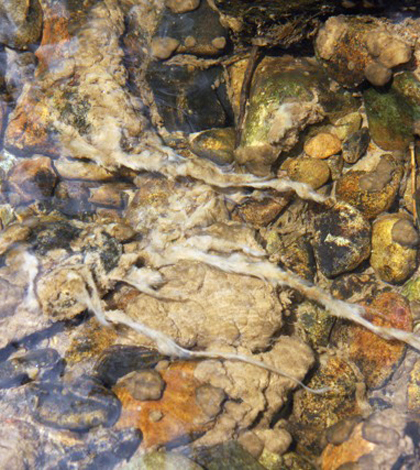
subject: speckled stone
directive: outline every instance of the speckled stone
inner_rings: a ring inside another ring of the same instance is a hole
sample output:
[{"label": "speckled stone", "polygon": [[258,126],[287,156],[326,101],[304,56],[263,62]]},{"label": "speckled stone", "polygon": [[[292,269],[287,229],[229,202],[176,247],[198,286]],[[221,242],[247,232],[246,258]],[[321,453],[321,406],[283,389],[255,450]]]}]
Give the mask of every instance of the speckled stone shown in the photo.
[{"label": "speckled stone", "polygon": [[381,280],[394,284],[399,284],[407,280],[415,271],[417,264],[417,255],[418,235],[416,230],[409,219],[402,214],[392,214],[381,217],[373,223],[372,236],[372,255],[370,261],[371,265]]},{"label": "speckled stone", "polygon": [[307,141],[304,146],[305,153],[311,157],[315,158],[324,159],[329,157],[340,152],[341,150],[341,142],[339,138],[334,135],[329,133],[324,132],[316,135]]},{"label": "speckled stone", "polygon": [[330,166],[325,162],[315,158],[300,158],[292,160],[287,168],[288,175],[292,180],[309,184],[313,189],[317,189],[324,185],[330,179]]},{"label": "speckled stone", "polygon": [[235,132],[233,128],[221,128],[219,129],[212,129],[205,131],[203,131],[193,136],[190,143],[192,151],[199,156],[210,160],[219,165],[230,165],[234,160]]},{"label": "speckled stone", "polygon": [[370,240],[371,230],[370,225],[360,212],[355,208],[344,202],[338,202],[334,204],[326,206],[324,211],[315,217],[314,222],[314,240],[313,244],[315,257],[318,265],[323,274],[329,277],[334,277],[345,272],[352,270],[364,261],[370,255]]},{"label": "speckled stone", "polygon": [[358,112],[354,112],[347,114],[341,118],[334,122],[334,127],[332,131],[340,140],[344,140],[351,134],[359,130],[362,124],[362,115]]}]

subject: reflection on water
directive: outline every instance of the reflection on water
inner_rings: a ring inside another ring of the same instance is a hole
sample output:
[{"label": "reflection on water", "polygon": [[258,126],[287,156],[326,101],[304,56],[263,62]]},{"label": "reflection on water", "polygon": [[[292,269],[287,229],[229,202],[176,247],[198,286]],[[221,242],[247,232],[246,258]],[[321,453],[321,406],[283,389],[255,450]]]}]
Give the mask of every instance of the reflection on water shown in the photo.
[{"label": "reflection on water", "polygon": [[419,43],[420,26],[416,4],[406,1],[387,10],[381,2],[301,0],[245,3],[232,0],[0,0],[1,85],[0,116],[2,147],[0,162],[0,417],[0,469],[209,469],[313,470],[417,468],[420,401],[417,320],[418,301],[417,136],[420,118]]}]

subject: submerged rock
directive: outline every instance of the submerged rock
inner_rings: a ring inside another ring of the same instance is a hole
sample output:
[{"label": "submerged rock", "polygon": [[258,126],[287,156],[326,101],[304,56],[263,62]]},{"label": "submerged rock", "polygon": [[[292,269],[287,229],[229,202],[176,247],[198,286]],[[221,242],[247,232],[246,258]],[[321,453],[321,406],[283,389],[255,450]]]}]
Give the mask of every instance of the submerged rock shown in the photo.
[{"label": "submerged rock", "polygon": [[367,149],[369,144],[370,138],[369,132],[367,128],[363,128],[348,135],[344,141],[342,146],[342,150],[343,158],[346,163],[353,164],[355,163],[363,156]]},{"label": "submerged rock", "polygon": [[370,253],[370,239],[371,231],[370,224],[357,209],[346,203],[342,202],[337,202],[322,213],[316,216],[314,220],[314,252],[317,263],[322,273],[328,277],[334,277],[345,272],[351,271],[369,257]]},{"label": "submerged rock", "polygon": [[202,467],[186,457],[180,454],[162,451],[158,452],[154,451],[146,454],[140,457],[135,457],[127,464],[122,467],[122,470],[178,470],[182,468],[184,470],[202,470]]},{"label": "submerged rock", "polygon": [[234,162],[235,132],[233,128],[222,128],[220,129],[212,129],[205,131],[193,136],[190,142],[191,150],[200,157],[208,159],[219,165],[228,165]]},{"label": "submerged rock", "polygon": [[141,371],[135,371],[128,374],[121,379],[119,381],[117,386],[123,388],[129,392],[133,398],[140,401],[157,400],[161,398],[165,387],[165,383],[157,370],[143,370]]},{"label": "submerged rock", "polygon": [[417,248],[419,241],[419,237],[417,232],[410,219],[402,214],[393,214],[382,217],[374,222],[372,233],[372,255],[370,261],[371,265],[381,280],[394,284],[398,284],[407,280],[415,271],[417,264]]},{"label": "submerged rock", "polygon": [[335,154],[338,154],[341,150],[341,143],[339,139],[334,135],[329,133],[324,132],[316,135],[306,142],[304,146],[304,149],[307,155],[314,158],[324,159],[329,157]]},{"label": "submerged rock", "polygon": [[308,184],[314,189],[317,189],[324,185],[329,179],[331,174],[329,165],[325,162],[316,158],[299,158],[291,161],[287,166],[287,171],[288,175],[292,180]]},{"label": "submerged rock", "polygon": [[349,171],[337,181],[336,190],[337,198],[345,201],[355,207],[365,216],[369,219],[372,219],[390,208],[397,195],[401,179],[403,175],[403,166],[391,156],[392,155],[382,155],[378,164],[375,169],[369,172],[361,171]]}]

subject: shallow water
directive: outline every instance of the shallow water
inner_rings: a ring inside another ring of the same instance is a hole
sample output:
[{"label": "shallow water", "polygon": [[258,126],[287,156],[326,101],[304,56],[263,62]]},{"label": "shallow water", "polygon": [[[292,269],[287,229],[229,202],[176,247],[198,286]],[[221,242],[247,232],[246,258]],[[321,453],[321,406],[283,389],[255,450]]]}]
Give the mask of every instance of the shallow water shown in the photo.
[{"label": "shallow water", "polygon": [[420,421],[418,310],[418,236],[416,210],[417,127],[420,120],[419,42],[420,28],[416,6],[409,3],[386,10],[382,4],[364,5],[359,2],[276,2],[251,12],[235,2],[110,0],[37,0],[0,3],[1,91],[0,324],[0,469],[258,469],[265,470],[413,469],[419,466],[418,440]]}]

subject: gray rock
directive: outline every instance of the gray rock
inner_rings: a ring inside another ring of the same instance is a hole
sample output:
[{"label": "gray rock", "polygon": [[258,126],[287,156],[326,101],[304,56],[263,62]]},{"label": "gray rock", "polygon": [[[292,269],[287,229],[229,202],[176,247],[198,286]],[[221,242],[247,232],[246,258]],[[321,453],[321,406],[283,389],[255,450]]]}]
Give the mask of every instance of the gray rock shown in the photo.
[{"label": "gray rock", "polygon": [[161,398],[165,387],[165,383],[160,374],[154,370],[144,370],[140,371],[135,371],[122,378],[118,383],[120,385],[129,391],[133,398],[140,401],[157,400]]},{"label": "gray rock", "polygon": [[369,144],[370,138],[369,132],[367,128],[363,128],[348,136],[342,145],[342,152],[343,158],[346,163],[353,164],[357,162],[365,153]]}]

